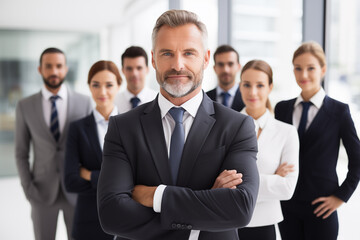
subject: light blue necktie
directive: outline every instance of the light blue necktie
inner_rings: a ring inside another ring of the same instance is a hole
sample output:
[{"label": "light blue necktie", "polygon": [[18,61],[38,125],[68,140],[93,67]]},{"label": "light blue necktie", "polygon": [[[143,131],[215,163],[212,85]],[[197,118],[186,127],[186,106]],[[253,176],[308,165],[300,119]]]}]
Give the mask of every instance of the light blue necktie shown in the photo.
[{"label": "light blue necktie", "polygon": [[176,108],[174,107],[169,110],[170,115],[171,115],[175,122],[175,127],[172,133],[170,147],[169,161],[171,172],[173,183],[175,185],[176,185],[177,177],[180,164],[184,145],[185,134],[183,124],[183,115],[185,110],[182,108]]},{"label": "light blue necktie", "polygon": [[227,92],[223,92],[221,93],[222,99],[222,104],[227,107],[229,107],[228,104],[229,99],[231,95]]},{"label": "light blue necktie", "polygon": [[59,123],[58,118],[58,114],[56,106],[56,100],[60,98],[60,97],[56,95],[50,97],[51,105],[51,112],[50,125],[50,129],[56,141],[58,141],[60,136]]},{"label": "light blue necktie", "polygon": [[311,102],[301,102],[301,103],[303,107],[302,113],[298,129],[299,138],[301,139],[305,132],[306,128],[307,120],[308,116],[308,112],[309,108],[312,104]]}]

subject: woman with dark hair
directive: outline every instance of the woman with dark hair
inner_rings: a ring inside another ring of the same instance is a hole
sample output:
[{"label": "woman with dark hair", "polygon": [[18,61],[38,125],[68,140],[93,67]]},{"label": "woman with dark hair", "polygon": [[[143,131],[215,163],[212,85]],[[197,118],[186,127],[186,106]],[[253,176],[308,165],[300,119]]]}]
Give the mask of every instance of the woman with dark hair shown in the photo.
[{"label": "woman with dark hair", "polygon": [[97,61],[91,68],[88,75],[88,82],[91,93],[96,106],[92,113],[86,117],[72,123],[69,128],[66,148],[65,171],[65,186],[69,192],[78,193],[78,197],[75,212],[72,237],[76,240],[83,240],[113,239],[113,236],[106,234],[101,228],[98,216],[97,205],[97,184],[101,166],[102,158],[102,150],[104,141],[104,137],[107,130],[109,117],[118,114],[117,108],[114,104],[114,99],[119,89],[122,80],[117,67],[112,61]]},{"label": "woman with dark hair", "polygon": [[[285,221],[279,224],[280,233],[283,240],[312,239],[336,240],[338,235],[338,224],[337,209],[350,198],[357,186],[360,176],[360,143],[350,113],[348,105],[335,100],[327,96],[321,86],[322,80],[326,72],[326,60],[324,52],[321,46],[314,42],[304,42],[294,53],[293,58],[294,74],[298,85],[301,89],[301,94],[296,98],[278,103],[275,108],[275,117],[279,120],[297,126],[300,141],[299,170],[299,177],[293,197],[289,200],[281,203]],[[339,186],[336,169],[341,139],[346,150],[348,158],[348,173],[343,183]]]},{"label": "woman with dark hair", "polygon": [[271,113],[271,105],[269,99],[269,95],[273,87],[273,76],[271,67],[265,62],[261,60],[254,60],[247,63],[243,68],[241,74],[240,90],[245,106],[241,113],[251,116],[254,120],[258,141],[258,157],[257,164],[260,176],[259,192],[252,219],[246,228],[239,229],[238,231],[240,240],[276,240],[275,225],[284,219],[281,210],[280,200],[286,200],[290,199],[294,191],[298,174],[298,165],[299,143],[295,128],[289,124],[284,123],[274,119]]}]

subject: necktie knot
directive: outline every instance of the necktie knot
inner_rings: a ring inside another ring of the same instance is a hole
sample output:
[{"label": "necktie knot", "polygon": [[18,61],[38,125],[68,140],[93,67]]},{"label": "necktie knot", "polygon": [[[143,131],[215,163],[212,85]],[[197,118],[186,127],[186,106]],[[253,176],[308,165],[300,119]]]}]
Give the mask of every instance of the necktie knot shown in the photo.
[{"label": "necktie knot", "polygon": [[182,108],[178,108],[174,107],[170,109],[169,112],[172,117],[176,123],[182,123],[183,119],[183,115],[185,110]]},{"label": "necktie knot", "polygon": [[222,98],[222,103],[224,106],[228,106],[228,102],[231,95],[227,92],[223,92],[220,94]]},{"label": "necktie knot", "polygon": [[57,95],[54,95],[50,97],[50,101],[53,103],[55,103],[57,99],[61,98]]},{"label": "necktie knot", "polygon": [[132,97],[130,100],[132,107],[133,108],[137,107],[140,101],[140,99],[139,98],[135,96],[136,97]]},{"label": "necktie knot", "polygon": [[303,102],[305,101],[301,102],[301,103],[303,107],[303,111],[308,111],[309,107],[313,104],[310,102]]}]

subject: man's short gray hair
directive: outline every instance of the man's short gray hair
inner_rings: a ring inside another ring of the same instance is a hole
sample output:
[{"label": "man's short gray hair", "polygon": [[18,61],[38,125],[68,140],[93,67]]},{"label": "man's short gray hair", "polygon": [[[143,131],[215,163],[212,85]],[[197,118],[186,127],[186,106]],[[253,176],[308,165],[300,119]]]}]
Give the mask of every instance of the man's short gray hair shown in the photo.
[{"label": "man's short gray hair", "polygon": [[207,47],[208,36],[207,31],[205,24],[200,21],[195,13],[189,11],[183,10],[169,10],[165,12],[157,19],[154,29],[153,27],[152,38],[152,48],[154,52],[155,46],[155,42],[159,31],[162,26],[166,25],[172,28],[178,27],[181,26],[188,24],[194,24],[200,31],[202,36],[204,51],[206,51]]}]

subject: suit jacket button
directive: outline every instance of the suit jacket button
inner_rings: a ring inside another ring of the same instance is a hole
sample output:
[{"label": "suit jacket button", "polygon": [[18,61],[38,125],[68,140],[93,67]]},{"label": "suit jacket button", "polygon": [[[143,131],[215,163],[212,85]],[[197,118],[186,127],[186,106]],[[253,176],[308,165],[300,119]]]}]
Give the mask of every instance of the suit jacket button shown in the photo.
[{"label": "suit jacket button", "polygon": [[174,222],[171,226],[172,228],[176,228],[176,224]]},{"label": "suit jacket button", "polygon": [[181,229],[181,224],[176,224],[176,227],[179,229]]},{"label": "suit jacket button", "polygon": [[187,229],[190,230],[192,229],[192,225],[187,225]]}]

